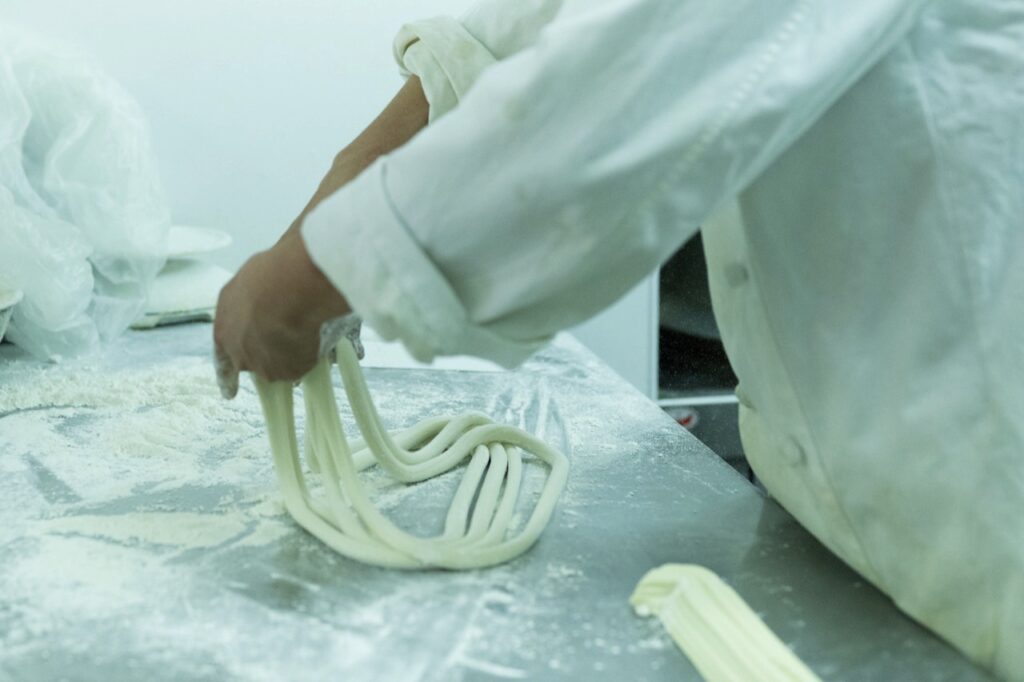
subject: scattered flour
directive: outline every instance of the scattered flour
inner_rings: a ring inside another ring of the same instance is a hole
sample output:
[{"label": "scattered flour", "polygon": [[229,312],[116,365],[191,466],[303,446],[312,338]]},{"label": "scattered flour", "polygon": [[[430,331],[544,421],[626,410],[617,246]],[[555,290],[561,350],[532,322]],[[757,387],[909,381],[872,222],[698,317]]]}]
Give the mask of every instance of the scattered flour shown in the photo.
[{"label": "scattered flour", "polygon": [[195,548],[206,548],[220,545],[244,533],[247,527],[240,519],[218,514],[201,514],[189,512],[136,512],[118,515],[106,516],[83,515],[59,518],[38,523],[37,530],[43,533],[74,534],[109,540],[122,544],[145,544]]},{"label": "scattered flour", "polygon": [[175,359],[173,363],[162,363],[144,369],[112,372],[100,366],[82,364],[77,366],[28,364],[5,367],[5,380],[0,389],[0,414],[14,410],[53,406],[110,407],[138,407],[171,403],[179,405],[208,405],[214,402],[220,402],[209,361],[193,357]]},{"label": "scattered flour", "polygon": [[[282,679],[301,668],[301,680],[343,675],[353,679],[431,680],[520,679],[540,665],[570,676],[587,673],[578,661],[596,649],[615,650],[612,636],[603,641],[564,613],[589,583],[583,560],[563,553],[558,562],[519,562],[487,571],[458,574],[382,574],[338,560],[294,525],[281,506],[257,397],[246,385],[234,402],[220,399],[208,360],[173,357],[151,367],[111,372],[99,367],[4,367],[0,385],[0,512],[24,525],[0,529],[0,666],[39,657],[49,641],[72,642],[91,651],[166,652],[166,670],[183,672],[179,678]],[[567,434],[553,403],[536,403],[536,386],[509,374],[483,378],[505,388],[487,392],[494,404],[482,405],[472,392],[453,391],[444,401],[444,411],[479,409],[540,434],[569,451]],[[396,486],[371,470],[364,477],[372,498],[396,519],[420,509],[424,532],[431,521],[440,520],[458,476],[410,487]],[[438,413],[437,383],[378,374],[382,414],[392,429]],[[421,638],[439,637],[443,664],[410,641],[409,657],[380,657],[380,648],[411,632]],[[598,448],[586,453],[593,468],[612,462],[621,453]],[[576,525],[571,495],[560,504],[563,524]],[[629,649],[659,648],[665,642],[653,634]],[[590,492],[577,484],[569,490],[587,500]],[[595,421],[592,430],[607,430],[609,425]],[[342,419],[352,422],[343,404]]]},{"label": "scattered flour", "polygon": [[560,580],[570,580],[580,578],[584,575],[583,571],[578,567],[555,563],[548,563],[546,570],[546,575],[549,579]]}]

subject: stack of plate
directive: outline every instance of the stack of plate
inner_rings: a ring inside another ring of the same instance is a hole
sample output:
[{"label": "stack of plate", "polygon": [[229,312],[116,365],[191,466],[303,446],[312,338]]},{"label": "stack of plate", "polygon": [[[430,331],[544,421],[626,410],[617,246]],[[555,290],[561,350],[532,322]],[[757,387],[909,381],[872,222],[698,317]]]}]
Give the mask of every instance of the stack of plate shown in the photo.
[{"label": "stack of plate", "polygon": [[173,226],[170,230],[168,241],[167,263],[152,285],[144,314],[131,325],[135,329],[147,329],[164,325],[198,321],[213,321],[217,298],[222,287],[233,276],[230,271],[203,260],[206,255],[226,247],[232,242],[229,234],[218,230],[188,226]]}]

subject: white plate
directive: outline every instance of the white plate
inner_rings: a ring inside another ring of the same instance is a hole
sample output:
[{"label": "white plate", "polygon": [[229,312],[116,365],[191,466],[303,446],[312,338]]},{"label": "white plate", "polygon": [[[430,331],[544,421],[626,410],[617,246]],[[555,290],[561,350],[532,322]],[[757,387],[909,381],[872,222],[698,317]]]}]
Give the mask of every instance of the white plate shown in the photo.
[{"label": "white plate", "polygon": [[210,228],[182,225],[174,225],[170,227],[168,236],[166,258],[171,259],[184,259],[191,258],[225,248],[231,244],[232,238],[229,234],[223,231]]},{"label": "white plate", "polygon": [[141,329],[187,321],[212,320],[220,290],[232,275],[230,271],[212,264],[195,261],[184,261],[178,260],[169,262],[157,277],[151,287],[144,315],[132,324],[132,328]]}]

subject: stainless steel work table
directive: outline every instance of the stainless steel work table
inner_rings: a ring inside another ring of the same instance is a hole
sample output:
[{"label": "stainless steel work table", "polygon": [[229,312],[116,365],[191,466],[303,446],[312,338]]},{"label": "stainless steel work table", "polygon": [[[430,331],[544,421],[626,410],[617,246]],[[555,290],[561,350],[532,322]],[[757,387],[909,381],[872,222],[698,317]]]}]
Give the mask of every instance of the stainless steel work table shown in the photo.
[{"label": "stainless steel work table", "polygon": [[[814,670],[826,680],[971,680],[988,678],[949,647],[909,619],[814,540],[788,515],[569,337],[561,338],[517,371],[504,373],[369,369],[366,373],[385,422],[393,428],[435,414],[479,408],[497,419],[517,423],[568,450],[573,469],[559,509],[539,543],[526,556],[501,567],[475,572],[399,572],[372,568],[338,557],[283,516],[256,399],[249,388],[231,405],[218,400],[207,365],[209,326],[195,325],[127,335],[96,359],[43,368],[7,345],[0,349],[0,679],[27,680],[508,680],[697,680],[698,675],[654,619],[635,618],[626,601],[644,571],[667,562],[699,563],[722,575]],[[381,502],[405,525],[424,532],[440,524],[444,482],[424,484],[423,493],[381,488]]]}]

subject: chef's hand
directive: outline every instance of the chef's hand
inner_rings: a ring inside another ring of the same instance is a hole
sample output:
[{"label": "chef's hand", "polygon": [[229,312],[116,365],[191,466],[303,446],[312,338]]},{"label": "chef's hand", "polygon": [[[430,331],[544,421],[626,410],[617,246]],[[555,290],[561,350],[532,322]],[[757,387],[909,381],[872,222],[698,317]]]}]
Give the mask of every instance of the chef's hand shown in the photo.
[{"label": "chef's hand", "polygon": [[270,380],[298,380],[316,364],[320,343],[319,331],[322,322],[350,312],[348,304],[312,262],[302,241],[300,230],[305,217],[321,202],[360,174],[380,156],[400,147],[428,124],[429,105],[418,77],[410,77],[380,115],[349,145],[337,155],[331,168],[301,214],[274,247],[253,257],[220,293],[214,329],[215,354],[218,382],[225,397],[230,399],[237,393],[239,371],[250,371]]},{"label": "chef's hand", "polygon": [[254,255],[222,290],[218,302],[214,328],[215,359],[219,384],[224,398],[233,398],[237,392],[239,371],[249,371],[271,381],[295,381],[305,375],[317,363],[320,341],[320,326],[326,321],[350,312],[347,302],[311,260],[299,233],[294,232],[281,239],[272,249]]}]

